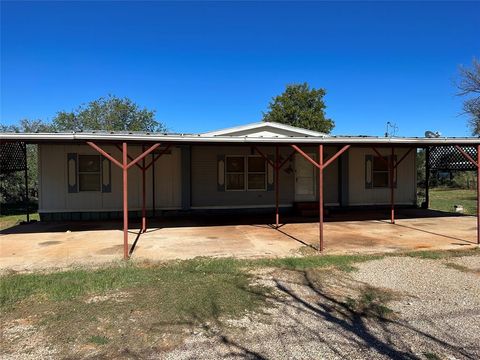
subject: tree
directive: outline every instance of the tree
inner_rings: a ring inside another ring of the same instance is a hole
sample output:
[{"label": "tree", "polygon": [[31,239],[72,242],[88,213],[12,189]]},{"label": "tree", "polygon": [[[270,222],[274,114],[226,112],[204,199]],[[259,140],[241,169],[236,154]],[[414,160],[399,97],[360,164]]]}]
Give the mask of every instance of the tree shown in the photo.
[{"label": "tree", "polygon": [[325,106],[323,98],[327,92],[323,89],[318,89],[312,88],[306,83],[302,84],[295,84],[287,85],[285,91],[280,95],[273,98],[269,105],[269,111],[263,114],[263,121],[267,121],[276,122],[317,131],[326,133],[330,133],[334,127],[334,121],[325,117]]},{"label": "tree", "polygon": [[463,108],[465,113],[469,114],[469,125],[473,135],[480,135],[480,62],[474,58],[472,68],[460,67],[460,80],[457,85],[457,86],[460,91],[458,95],[463,96],[472,96],[464,101]]},{"label": "tree", "polygon": [[69,112],[62,111],[57,113],[53,121],[54,128],[58,131],[88,131],[95,130],[118,131],[136,131],[161,132],[166,130],[165,125],[155,119],[155,111],[140,107],[127,97],[123,98],[119,98],[115,96],[109,95],[106,97],[102,97],[87,104],[79,106],[76,110]]}]

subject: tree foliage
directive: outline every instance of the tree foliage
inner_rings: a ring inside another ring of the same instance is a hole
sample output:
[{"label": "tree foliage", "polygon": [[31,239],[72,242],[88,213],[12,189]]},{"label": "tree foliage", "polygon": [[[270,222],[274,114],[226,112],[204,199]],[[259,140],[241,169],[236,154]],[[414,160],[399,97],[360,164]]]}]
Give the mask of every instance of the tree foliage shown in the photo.
[{"label": "tree foliage", "polygon": [[325,111],[326,107],[324,102],[325,90],[320,88],[318,89],[312,88],[306,83],[301,84],[295,84],[287,85],[285,91],[280,95],[273,98],[269,105],[269,111],[263,114],[263,121],[277,122],[289,125],[308,129],[325,133],[330,133],[334,127],[334,122],[330,119],[326,118]]},{"label": "tree foliage", "polygon": [[[165,131],[165,126],[155,119],[155,111],[140,107],[128,98],[120,98],[110,95],[93,101],[70,112],[60,111],[55,117],[52,123],[47,123],[39,119],[35,120],[21,119],[17,125],[0,125],[0,132],[25,132],[34,133],[39,132],[72,131],[102,130],[113,131]],[[25,185],[22,171],[8,174],[0,173],[0,203],[15,203],[23,201],[25,196]],[[38,193],[38,166],[37,145],[27,144],[27,151],[29,197],[35,201]]]},{"label": "tree foliage", "polygon": [[460,79],[457,85],[459,90],[459,95],[469,97],[464,101],[463,108],[464,112],[469,115],[469,125],[473,135],[480,135],[480,62],[474,58],[472,68],[460,67]]},{"label": "tree foliage", "polygon": [[121,98],[109,95],[80,106],[75,110],[70,112],[59,111],[53,120],[53,127],[58,131],[84,131],[95,130],[118,131],[136,131],[159,132],[167,130],[165,125],[155,119],[155,111],[140,107],[128,98]]}]

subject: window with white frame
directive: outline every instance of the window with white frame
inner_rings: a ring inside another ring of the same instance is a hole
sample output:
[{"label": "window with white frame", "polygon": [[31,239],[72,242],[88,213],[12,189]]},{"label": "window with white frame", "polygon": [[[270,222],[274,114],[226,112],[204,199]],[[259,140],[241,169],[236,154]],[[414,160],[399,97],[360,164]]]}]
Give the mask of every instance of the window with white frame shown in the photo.
[{"label": "window with white frame", "polygon": [[101,155],[78,155],[78,181],[79,191],[101,191]]},{"label": "window with white frame", "polygon": [[249,156],[247,159],[247,190],[266,190],[266,180],[267,174],[266,162],[264,158],[260,156]]},{"label": "window with white frame", "polygon": [[245,190],[245,156],[226,156],[225,189],[228,190]]},{"label": "window with white frame", "polygon": [[[391,160],[391,156],[377,156],[367,155],[365,159],[365,163],[366,175],[365,182],[366,188],[386,188],[390,186],[390,177],[389,164]],[[393,181],[395,187],[396,185],[396,172],[395,170]],[[396,161],[396,156],[394,156],[393,160]]]},{"label": "window with white frame", "polygon": [[232,191],[243,191],[247,190],[256,191],[266,191],[267,171],[266,161],[260,156],[226,156],[225,159],[226,163],[225,170],[225,190]]}]

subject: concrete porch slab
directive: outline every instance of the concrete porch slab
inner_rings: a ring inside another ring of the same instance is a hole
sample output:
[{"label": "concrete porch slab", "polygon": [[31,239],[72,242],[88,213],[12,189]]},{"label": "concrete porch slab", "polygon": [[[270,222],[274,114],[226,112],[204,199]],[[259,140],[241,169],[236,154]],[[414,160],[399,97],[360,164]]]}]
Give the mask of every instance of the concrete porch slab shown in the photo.
[{"label": "concrete porch slab", "polygon": [[[285,218],[286,223],[277,230],[268,224],[272,217],[260,218],[235,217],[217,218],[207,217],[176,218],[150,221],[148,231],[139,236],[138,223],[132,223],[129,238],[130,245],[135,244],[131,258],[139,260],[162,261],[203,256],[250,258],[267,257],[278,257],[298,255],[301,248],[318,246],[318,223],[313,219]],[[325,223],[325,254],[366,253],[417,250],[457,249],[476,246],[476,218],[471,216],[461,216],[416,210],[400,210],[395,226],[389,223],[384,212],[353,212],[334,214]],[[19,271],[68,267],[78,265],[96,265],[121,260],[123,252],[121,222],[97,222],[39,223],[19,226],[3,231],[0,236],[0,269]]]}]

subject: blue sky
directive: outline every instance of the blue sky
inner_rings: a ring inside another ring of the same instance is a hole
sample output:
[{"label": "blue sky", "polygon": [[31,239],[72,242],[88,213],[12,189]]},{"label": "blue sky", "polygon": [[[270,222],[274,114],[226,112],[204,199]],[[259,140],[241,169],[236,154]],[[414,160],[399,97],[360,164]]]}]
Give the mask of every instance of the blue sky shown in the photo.
[{"label": "blue sky", "polygon": [[282,92],[287,83],[308,82],[311,86],[326,88],[327,115],[336,121],[335,134],[383,135],[387,121],[395,122],[401,136],[422,136],[425,130],[437,130],[448,136],[467,136],[466,116],[460,115],[462,99],[456,96],[455,82],[459,64],[470,65],[473,57],[480,58],[480,2],[396,2],[343,3],[321,2],[296,3],[280,2],[193,2],[142,2],[1,2],[1,123],[14,123],[23,118],[51,120],[58,110],[72,110],[80,104],[110,93],[129,97],[141,105],[157,110],[157,117],[175,132],[197,132],[232,126],[260,120],[271,98]]}]

